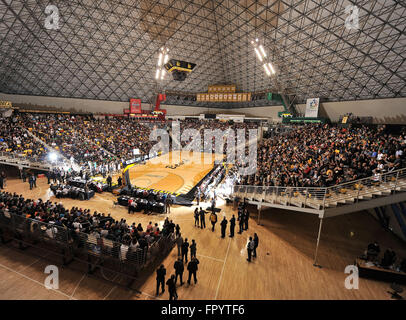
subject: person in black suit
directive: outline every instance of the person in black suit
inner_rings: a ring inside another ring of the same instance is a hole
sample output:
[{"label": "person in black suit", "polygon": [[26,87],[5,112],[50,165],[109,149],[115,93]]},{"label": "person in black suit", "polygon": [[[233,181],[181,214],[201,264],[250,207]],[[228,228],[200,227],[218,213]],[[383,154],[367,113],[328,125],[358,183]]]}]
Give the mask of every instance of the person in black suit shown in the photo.
[{"label": "person in black suit", "polygon": [[197,246],[195,241],[196,240],[192,239],[192,242],[190,246],[191,257],[191,261],[193,257],[196,257]]},{"label": "person in black suit", "polygon": [[51,182],[51,173],[52,172],[48,171],[46,172],[47,182],[49,185]]},{"label": "person in black suit", "polygon": [[187,268],[189,272],[188,281],[189,286],[190,284],[192,275],[193,275],[195,284],[197,284],[197,277],[196,273],[198,269],[199,260],[197,258],[193,258],[189,263]]},{"label": "person in black suit", "polygon": [[244,230],[248,230],[249,217],[249,213],[247,209],[245,209],[244,212]]},{"label": "person in black suit", "polygon": [[28,181],[30,186],[30,190],[32,190],[34,185],[34,176],[31,174],[28,179]]},{"label": "person in black suit", "polygon": [[106,180],[106,181],[108,185],[110,191],[112,187],[112,177],[109,175]]},{"label": "person in black suit", "polygon": [[197,227],[195,226],[199,227],[199,210],[197,206],[194,211],[195,227]]},{"label": "person in black suit", "polygon": [[388,248],[385,252],[381,264],[384,267],[388,267],[394,264],[396,260],[396,253],[390,248]]},{"label": "person in black suit", "polygon": [[221,222],[221,237],[224,238],[225,238],[226,229],[228,221],[227,221],[225,216],[224,216],[222,221]]},{"label": "person in black suit", "polygon": [[248,256],[247,261],[250,262],[251,262],[251,258],[253,250],[254,250],[255,244],[252,237],[251,238],[250,236],[249,241],[247,245],[247,250]]},{"label": "person in black suit", "polygon": [[181,250],[182,254],[182,261],[188,262],[188,257],[187,257],[189,246],[188,240],[186,237],[184,241],[182,244]]},{"label": "person in black suit", "polygon": [[234,214],[230,220],[230,233],[229,237],[234,237],[234,233],[236,222],[236,221]]},{"label": "person in black suit", "polygon": [[241,212],[241,214],[239,222],[239,233],[240,235],[243,231],[244,224],[245,218],[244,212]]},{"label": "person in black suit", "polygon": [[200,207],[199,215],[200,217],[200,224],[202,229],[205,228],[206,228],[205,220],[205,216],[206,212]]},{"label": "person in black suit", "polygon": [[370,243],[367,248],[366,254],[367,258],[367,260],[371,261],[375,261],[378,256],[380,252],[380,247],[377,241],[373,242],[375,243]]},{"label": "person in black suit", "polygon": [[178,298],[177,292],[176,290],[176,286],[175,275],[171,275],[171,276],[166,283],[168,287],[169,296],[169,300],[177,300]]},{"label": "person in black suit", "polygon": [[157,269],[156,274],[157,274],[156,278],[157,282],[156,293],[157,296],[159,294],[159,290],[160,284],[162,287],[162,293],[166,292],[165,291],[165,280],[166,270],[163,264]]},{"label": "person in black suit", "polygon": [[255,232],[254,234],[254,240],[253,238],[254,243],[253,256],[253,258],[256,258],[257,257],[257,253],[256,250],[259,244],[259,239],[257,234]]},{"label": "person in black suit", "polygon": [[177,258],[179,259],[174,263],[175,275],[175,285],[177,282],[178,275],[180,278],[180,284],[182,287],[183,283],[183,277],[184,267],[183,262],[181,258]]}]

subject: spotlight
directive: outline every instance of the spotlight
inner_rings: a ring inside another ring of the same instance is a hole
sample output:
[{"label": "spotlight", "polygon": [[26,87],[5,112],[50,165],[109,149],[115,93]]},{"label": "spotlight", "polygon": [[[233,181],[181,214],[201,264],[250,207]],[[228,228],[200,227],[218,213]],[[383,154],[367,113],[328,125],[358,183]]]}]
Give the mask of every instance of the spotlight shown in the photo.
[{"label": "spotlight", "polygon": [[58,157],[58,155],[54,152],[53,152],[49,154],[49,159],[52,163],[53,162],[57,161]]}]

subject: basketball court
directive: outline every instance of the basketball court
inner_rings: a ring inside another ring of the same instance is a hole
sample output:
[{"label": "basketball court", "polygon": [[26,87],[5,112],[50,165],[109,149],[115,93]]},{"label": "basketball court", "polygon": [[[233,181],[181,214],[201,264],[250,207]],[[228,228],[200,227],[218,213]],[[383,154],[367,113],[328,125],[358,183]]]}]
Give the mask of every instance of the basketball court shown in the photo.
[{"label": "basketball court", "polygon": [[186,194],[202,180],[214,167],[216,162],[218,163],[223,160],[223,155],[219,154],[202,153],[198,153],[174,151],[169,153],[147,161],[143,164],[136,164],[128,168],[131,184],[141,188],[152,189],[177,194]]}]

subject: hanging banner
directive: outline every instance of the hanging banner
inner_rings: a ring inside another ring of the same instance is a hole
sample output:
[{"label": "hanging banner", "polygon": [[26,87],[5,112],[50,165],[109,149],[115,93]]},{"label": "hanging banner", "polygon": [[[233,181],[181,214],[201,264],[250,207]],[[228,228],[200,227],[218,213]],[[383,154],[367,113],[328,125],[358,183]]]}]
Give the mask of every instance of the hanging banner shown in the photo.
[{"label": "hanging banner", "polygon": [[212,94],[200,93],[196,95],[196,100],[199,102],[203,101],[210,102],[244,102],[251,101],[251,93],[220,93]]},{"label": "hanging banner", "polygon": [[306,109],[305,116],[307,118],[316,118],[318,117],[319,107],[319,98],[313,98],[311,99],[307,99]]},{"label": "hanging banner", "polygon": [[141,112],[141,99],[130,99],[130,104],[129,113],[134,114],[140,114]]}]

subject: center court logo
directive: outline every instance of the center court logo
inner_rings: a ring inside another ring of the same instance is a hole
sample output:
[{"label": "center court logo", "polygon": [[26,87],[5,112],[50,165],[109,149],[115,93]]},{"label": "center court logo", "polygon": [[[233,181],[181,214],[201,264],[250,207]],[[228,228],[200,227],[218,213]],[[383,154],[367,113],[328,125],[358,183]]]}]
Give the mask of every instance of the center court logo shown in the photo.
[{"label": "center court logo", "polygon": [[[181,133],[179,122],[173,122],[172,126],[171,135],[167,130],[161,129],[156,129],[151,132],[149,139],[152,142],[157,142],[151,149],[149,153],[152,164],[170,164],[169,152],[172,151],[171,162],[186,160],[196,165],[209,164],[213,163],[213,160],[223,160],[223,154],[227,154],[224,160],[225,164],[231,164],[237,166],[240,175],[251,175],[255,173],[257,168],[257,153],[258,129],[248,129],[248,140],[247,142],[245,129],[230,129],[225,130],[215,129],[204,129],[203,137],[198,129],[186,129]],[[170,138],[172,138],[172,150],[170,150]],[[162,157],[154,157],[161,152],[162,152]]]}]

